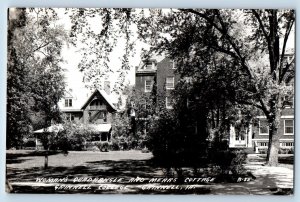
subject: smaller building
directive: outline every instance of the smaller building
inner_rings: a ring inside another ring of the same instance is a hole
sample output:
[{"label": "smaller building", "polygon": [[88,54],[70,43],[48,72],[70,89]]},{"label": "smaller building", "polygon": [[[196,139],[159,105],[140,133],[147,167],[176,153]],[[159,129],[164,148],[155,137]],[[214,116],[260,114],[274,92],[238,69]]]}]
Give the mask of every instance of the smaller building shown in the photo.
[{"label": "smaller building", "polygon": [[[77,97],[72,94],[72,91],[67,91],[65,97],[59,102],[60,109],[65,119],[74,123],[75,124],[83,124],[87,125],[92,128],[94,133],[92,138],[90,141],[94,142],[97,141],[103,142],[104,141],[108,142],[111,138],[111,130],[114,117],[117,110],[108,94],[104,90],[100,90],[96,89],[91,95],[84,100],[84,103],[82,103],[83,99],[77,99]],[[37,137],[43,133],[44,129],[41,129],[34,132]],[[42,147],[41,143],[38,140],[36,143],[36,148],[38,149]],[[50,132],[59,132],[51,129],[55,126],[49,126],[47,131]],[[62,125],[59,125],[60,130],[61,129]]]}]

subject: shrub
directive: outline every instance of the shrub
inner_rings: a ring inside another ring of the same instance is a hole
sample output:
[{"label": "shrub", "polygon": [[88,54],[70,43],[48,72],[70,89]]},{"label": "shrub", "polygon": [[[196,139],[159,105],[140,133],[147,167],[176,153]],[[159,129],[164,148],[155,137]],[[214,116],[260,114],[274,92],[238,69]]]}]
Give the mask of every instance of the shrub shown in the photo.
[{"label": "shrub", "polygon": [[267,154],[267,149],[263,148],[261,149],[259,148],[258,150],[260,154]]},{"label": "shrub", "polygon": [[24,144],[23,146],[26,147],[35,147],[36,146],[36,142],[33,140],[27,140]]},{"label": "shrub", "polygon": [[235,155],[232,151],[228,150],[217,150],[215,147],[213,152],[212,150],[211,152],[210,159],[213,164],[220,166],[221,169],[224,170],[228,170],[232,164],[232,160],[234,159]]},{"label": "shrub", "polygon": [[120,150],[119,143],[120,142],[116,139],[113,139],[113,137],[109,143],[109,150],[115,151]]},{"label": "shrub", "polygon": [[109,145],[108,142],[97,142],[96,146],[98,147],[101,152],[108,152]]},{"label": "shrub", "polygon": [[247,158],[247,155],[245,151],[241,150],[235,150],[233,151],[234,157],[231,162],[230,169],[234,174],[243,174],[245,173],[245,169],[243,165],[243,163],[244,165]]},{"label": "shrub", "polygon": [[292,148],[280,148],[278,152],[280,154],[294,154],[294,149]]}]

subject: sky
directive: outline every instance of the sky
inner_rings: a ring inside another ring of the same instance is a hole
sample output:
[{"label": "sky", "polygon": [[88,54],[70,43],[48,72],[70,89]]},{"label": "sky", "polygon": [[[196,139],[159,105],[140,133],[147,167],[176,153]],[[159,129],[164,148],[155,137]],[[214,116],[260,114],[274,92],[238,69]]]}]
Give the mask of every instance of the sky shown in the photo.
[{"label": "sky", "polygon": [[[67,86],[67,90],[72,89],[74,95],[78,100],[78,102],[83,103],[86,99],[92,92],[90,89],[85,88],[85,84],[83,81],[83,73],[79,71],[78,65],[82,57],[82,52],[79,52],[79,49],[83,46],[79,43],[75,47],[72,45],[64,46],[62,51],[62,55],[65,62],[61,64],[65,70],[65,74]],[[126,81],[131,85],[135,85],[135,67],[139,65],[141,61],[140,55],[142,48],[147,48],[148,46],[140,41],[136,41],[136,53],[134,57],[130,58],[130,62],[131,68],[126,77]],[[112,52],[110,58],[110,68],[115,69],[121,67],[121,59],[120,59],[123,55],[123,46],[121,46],[125,44],[125,39],[119,39],[118,45]],[[62,24],[67,31],[70,31],[72,25],[69,16],[65,14],[65,9],[56,9],[57,12],[60,19],[56,24]],[[117,79],[116,74],[109,74],[109,80],[113,83]],[[92,29],[98,29],[99,22],[95,21],[91,23]],[[112,93],[110,96],[116,103],[119,95]],[[111,88],[113,86],[111,83]]]},{"label": "sky", "polygon": [[[83,103],[92,92],[90,89],[85,88],[85,84],[83,81],[83,73],[79,71],[78,65],[82,57],[82,52],[79,52],[79,48],[83,46],[79,43],[76,48],[72,45],[64,46],[62,53],[63,58],[65,61],[62,65],[65,70],[65,74],[67,85],[68,85],[67,90],[72,88],[74,96],[78,98],[78,102]],[[135,85],[135,67],[138,66],[141,61],[141,57],[140,56],[142,48],[148,48],[150,47],[138,40],[136,42],[136,53],[134,57],[130,58],[130,62],[131,68],[126,77],[126,81],[131,85]],[[110,58],[110,68],[115,69],[121,67],[121,58],[123,54],[123,47],[125,43],[125,40],[121,38],[118,42],[118,46],[112,51]],[[60,19],[56,24],[62,24],[66,30],[70,31],[72,25],[69,16],[65,12],[65,8],[56,9]],[[294,47],[295,39],[292,33],[288,41],[288,47]],[[99,23],[96,19],[90,23],[92,27],[92,29],[99,30]],[[117,79],[117,74],[109,74],[109,79],[111,82],[111,87],[113,86],[113,82]],[[116,103],[119,96],[113,92],[110,96]],[[158,61],[164,58],[163,57],[159,57]]]},{"label": "sky", "polygon": [[[2,0],[0,6],[1,10],[0,14],[1,18],[0,22],[2,29],[0,30],[2,38],[0,40],[2,47],[6,47],[7,34],[6,29],[7,24],[6,17],[8,7],[16,6],[21,7],[51,7],[55,6],[64,7],[141,7],[168,7],[209,8],[289,8],[300,9],[300,1],[290,0],[263,0],[265,1],[257,0],[248,1],[232,0],[223,1],[221,0],[184,0],[186,1],[179,0],[167,1],[155,0],[149,1],[133,0],[129,1],[123,0],[104,1],[94,0],[80,0],[76,1],[72,0],[59,0],[43,1],[29,0],[25,1],[15,0]],[[87,199],[92,202],[99,201],[99,196],[67,195],[49,195],[45,196],[28,194],[30,195],[9,195],[4,192],[4,182],[1,187],[2,188],[1,197],[4,201],[43,201],[48,202],[56,200],[73,201],[79,202]],[[115,197],[107,196],[102,196],[100,197],[106,201],[142,201],[168,201],[166,202],[187,200],[194,201],[199,201],[199,196],[150,196],[140,196],[136,197],[132,196],[124,196],[120,195]],[[244,200],[254,202],[258,199],[262,199],[267,202],[282,201],[282,197],[277,197],[272,196],[263,198],[258,196],[243,197],[229,196],[200,196],[206,201],[224,201],[228,202]],[[6,103],[6,68],[1,68],[1,74],[2,88],[1,93],[2,102]],[[0,110],[3,116],[1,116],[1,124],[2,134],[5,134],[6,118],[6,114],[5,105],[3,104]],[[295,189],[295,194],[293,197],[285,198],[289,201],[299,201],[299,188],[299,180],[296,180]],[[6,67],[7,57],[6,49],[2,48],[0,51],[2,56],[0,60],[1,60],[2,67]],[[5,159],[5,141],[1,141],[1,146],[2,150],[1,155],[2,159]],[[5,161],[2,161],[2,174],[0,177],[3,182],[5,179]],[[299,166],[300,155],[296,154],[296,167]],[[300,22],[297,15],[297,24],[298,26]],[[296,106],[295,111],[299,110]],[[297,75],[300,71],[296,71]],[[300,120],[296,118],[296,122]],[[299,122],[296,127],[300,125]]]}]

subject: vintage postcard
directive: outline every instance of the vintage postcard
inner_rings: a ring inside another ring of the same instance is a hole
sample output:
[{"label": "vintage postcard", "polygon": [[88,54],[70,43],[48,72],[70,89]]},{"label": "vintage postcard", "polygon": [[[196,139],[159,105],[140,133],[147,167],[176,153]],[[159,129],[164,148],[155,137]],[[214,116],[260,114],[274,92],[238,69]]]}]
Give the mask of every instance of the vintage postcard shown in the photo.
[{"label": "vintage postcard", "polygon": [[8,8],[7,57],[6,191],[10,193],[107,194],[159,194],[236,195],[292,195],[294,184],[294,139],[295,133],[294,108],[295,58],[295,9],[204,9],[92,8]]}]

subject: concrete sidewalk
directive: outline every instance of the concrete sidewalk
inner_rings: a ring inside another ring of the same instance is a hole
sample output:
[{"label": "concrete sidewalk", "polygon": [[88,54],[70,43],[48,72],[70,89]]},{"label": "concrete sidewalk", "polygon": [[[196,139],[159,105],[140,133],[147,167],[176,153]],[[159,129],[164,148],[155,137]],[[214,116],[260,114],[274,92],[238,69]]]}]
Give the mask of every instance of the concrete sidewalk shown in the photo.
[{"label": "concrete sidewalk", "polygon": [[261,179],[261,183],[264,185],[269,186],[275,185],[279,188],[293,188],[293,180],[294,174],[293,165],[285,166],[279,164],[279,166],[277,167],[264,166],[265,162],[265,158],[262,155],[258,154],[249,154],[248,156],[247,163],[244,167],[251,172],[258,180]]},{"label": "concrete sidewalk", "polygon": [[247,162],[245,166],[246,170],[251,172],[255,176],[255,180],[248,182],[234,183],[218,184],[210,186],[211,193],[209,194],[214,194],[218,195],[222,194],[227,195],[277,195],[275,194],[289,195],[293,193],[293,165],[282,164],[277,167],[264,166],[265,162],[265,157],[260,154],[248,154]]}]

